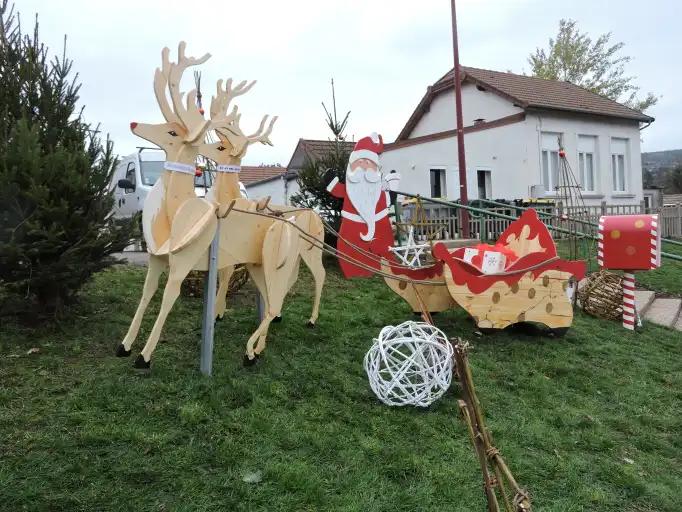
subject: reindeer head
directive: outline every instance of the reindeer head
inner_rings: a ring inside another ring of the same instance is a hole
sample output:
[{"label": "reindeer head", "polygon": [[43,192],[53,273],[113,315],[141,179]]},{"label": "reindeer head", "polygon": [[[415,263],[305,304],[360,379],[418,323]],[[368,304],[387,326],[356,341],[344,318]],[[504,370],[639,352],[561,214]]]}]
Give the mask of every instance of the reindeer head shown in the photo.
[{"label": "reindeer head", "polygon": [[[182,94],[179,89],[182,74],[187,67],[204,63],[211,55],[207,53],[202,58],[185,57],[186,42],[180,42],[178,49],[178,63],[169,62],[169,48],[162,49],[162,67],[156,69],[154,80],[154,89],[156,98],[166,123],[158,124],[148,124],[132,122],[130,126],[133,133],[155,144],[165,151],[167,161],[180,161],[192,163],[196,156],[198,147],[211,123],[203,117],[196,105],[196,90],[190,91],[186,97],[186,107],[182,101]],[[169,104],[166,93],[166,87],[170,94],[172,104]]]},{"label": "reindeer head", "polygon": [[249,145],[256,142],[272,145],[269,137],[277,117],[272,118],[267,129],[264,129],[268,116],[264,116],[258,131],[247,137],[240,128],[239,123],[241,116],[237,111],[237,106],[233,107],[231,113],[227,116],[227,110],[232,99],[247,92],[256,84],[255,80],[249,83],[243,81],[233,88],[231,79],[227,79],[224,90],[220,79],[217,84],[217,95],[212,97],[211,106],[211,127],[215,129],[219,142],[211,144],[203,144],[200,150],[201,154],[215,161],[219,164],[239,164],[245,155]]}]

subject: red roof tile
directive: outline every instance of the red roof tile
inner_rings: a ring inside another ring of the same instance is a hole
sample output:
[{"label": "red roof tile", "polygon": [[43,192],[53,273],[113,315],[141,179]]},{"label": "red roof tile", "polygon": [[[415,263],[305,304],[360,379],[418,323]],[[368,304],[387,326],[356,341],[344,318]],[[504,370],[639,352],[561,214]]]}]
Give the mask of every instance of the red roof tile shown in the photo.
[{"label": "red roof tile", "polygon": [[283,175],[288,171],[285,167],[273,166],[242,166],[239,177],[241,182],[245,185],[249,185]]}]

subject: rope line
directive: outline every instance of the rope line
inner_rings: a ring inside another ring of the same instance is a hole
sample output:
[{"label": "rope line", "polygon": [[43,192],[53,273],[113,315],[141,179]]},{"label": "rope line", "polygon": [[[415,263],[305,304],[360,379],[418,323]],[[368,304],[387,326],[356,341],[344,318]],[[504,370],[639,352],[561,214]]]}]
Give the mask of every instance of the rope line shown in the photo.
[{"label": "rope line", "polygon": [[[430,286],[446,286],[445,281],[433,281],[414,279],[397,275],[379,270],[357,259],[342,253],[339,253],[337,249],[323,241],[321,242],[295,223],[283,217],[260,212],[240,209],[232,205],[222,217],[224,219],[233,211],[246,214],[259,216],[287,223],[299,231],[301,237],[313,246],[325,253],[329,254],[342,260],[382,277],[395,281]],[[526,273],[558,260],[558,255],[547,260],[523,269],[501,273],[485,274],[490,277],[516,275],[522,273]],[[563,278],[550,278],[552,280],[563,281]],[[409,268],[398,264],[394,265],[398,267]],[[384,258],[380,258],[379,263],[383,263]]]}]

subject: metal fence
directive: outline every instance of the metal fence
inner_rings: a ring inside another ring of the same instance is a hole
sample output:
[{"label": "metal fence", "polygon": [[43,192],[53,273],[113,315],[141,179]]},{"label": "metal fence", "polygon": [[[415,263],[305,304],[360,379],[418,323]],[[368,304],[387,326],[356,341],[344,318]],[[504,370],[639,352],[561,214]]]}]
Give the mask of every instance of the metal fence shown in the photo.
[{"label": "metal fence", "polygon": [[[594,228],[586,223],[597,224],[601,215],[624,215],[646,213],[658,213],[662,236],[666,238],[682,238],[682,205],[666,206],[654,209],[646,209],[644,203],[629,205],[609,205],[604,202],[600,205],[580,207],[564,207],[560,201],[554,205],[537,205],[533,206],[548,227],[563,228],[572,232],[579,231],[593,231]],[[417,212],[414,204],[403,206],[401,227],[406,230],[410,226],[414,226],[414,234],[417,241],[458,239],[462,237],[461,209],[430,203],[425,198],[422,207],[423,214]],[[471,237],[483,240],[495,240],[511,224],[511,220],[494,217],[495,213],[517,217],[523,209],[512,204],[507,207],[498,206],[485,208],[485,212],[490,212],[493,216],[469,214],[469,230]],[[557,233],[556,238],[562,238],[565,234]]]}]

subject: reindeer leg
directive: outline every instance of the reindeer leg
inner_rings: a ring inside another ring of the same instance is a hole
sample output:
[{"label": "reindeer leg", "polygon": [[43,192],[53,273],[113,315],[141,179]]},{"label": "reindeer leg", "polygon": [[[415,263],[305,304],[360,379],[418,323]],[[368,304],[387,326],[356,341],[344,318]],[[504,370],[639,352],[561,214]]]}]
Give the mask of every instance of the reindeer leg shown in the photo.
[{"label": "reindeer leg", "polygon": [[[213,219],[213,222],[204,227],[203,233],[194,239],[192,243],[169,256],[169,277],[166,285],[160,310],[152,330],[145,346],[135,362],[134,367],[140,369],[149,369],[151,356],[155,349],[167,317],[172,307],[179,296],[182,282],[188,274],[203,257],[207,257],[207,251],[214,237],[217,220]],[[182,230],[183,226],[174,223],[171,235],[171,240],[176,237],[180,238],[184,234]],[[191,207],[188,202],[180,209],[179,218],[185,220],[192,217],[185,215],[186,204]]]},{"label": "reindeer leg", "polygon": [[[269,326],[272,320],[281,314],[284,299],[290,288],[290,276],[297,268],[299,261],[299,236],[289,225],[282,223],[277,223],[270,227],[265,237],[262,252],[263,257],[262,274],[267,292],[267,312],[261,324],[248,341],[247,346],[247,358],[250,360],[264,350]],[[257,346],[253,347],[257,340]]]},{"label": "reindeer leg", "polygon": [[326,277],[326,272],[322,262],[322,251],[316,248],[314,248],[302,253],[302,258],[310,270],[313,275],[315,287],[315,292],[312,313],[307,325],[311,328],[315,326],[319,313],[320,300]]},{"label": "reindeer leg", "polygon": [[[266,284],[262,265],[247,264],[247,269],[263,300],[265,312],[269,311],[268,291]],[[275,323],[282,321],[282,317],[278,315],[271,321]]]},{"label": "reindeer leg", "polygon": [[172,268],[164,291],[162,303],[160,310],[146,344],[141,353],[134,363],[134,367],[140,369],[149,369],[151,356],[155,349],[167,317],[172,307],[179,296],[182,282],[185,278],[191,269],[191,267],[180,270]]},{"label": "reindeer leg", "polygon": [[230,278],[234,272],[235,268],[233,265],[219,270],[219,287],[216,298],[215,313],[216,319],[222,319],[226,310],[226,300],[229,287]]},{"label": "reindeer leg", "polygon": [[132,345],[138,335],[142,319],[150,301],[158,289],[158,282],[161,274],[167,266],[165,258],[155,256],[150,254],[147,273],[140,302],[127,333],[122,342],[118,347],[116,353],[116,357],[126,357],[130,355]]},{"label": "reindeer leg", "polygon": [[312,313],[307,325],[311,328],[315,326],[319,313],[319,307],[323,288],[326,277],[326,272],[322,263],[322,246],[324,242],[324,227],[321,220],[318,215],[313,212],[305,212],[298,217],[297,221],[309,236],[315,239],[317,243],[312,243],[308,240],[301,239],[299,244],[301,257],[313,275],[315,286],[315,292]]},{"label": "reindeer leg", "polygon": [[[257,329],[256,329],[247,342],[246,353],[244,359],[244,365],[249,366],[255,364],[257,356],[258,356],[264,347],[264,339],[267,335],[270,324],[275,317],[269,311],[265,316]],[[261,344],[263,346],[259,351],[258,348]]]}]

